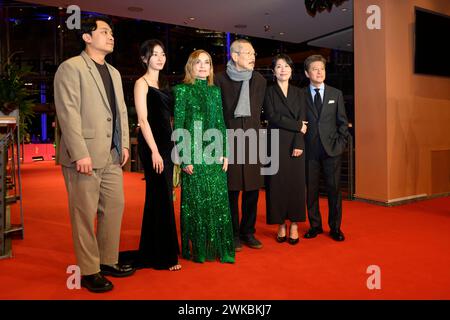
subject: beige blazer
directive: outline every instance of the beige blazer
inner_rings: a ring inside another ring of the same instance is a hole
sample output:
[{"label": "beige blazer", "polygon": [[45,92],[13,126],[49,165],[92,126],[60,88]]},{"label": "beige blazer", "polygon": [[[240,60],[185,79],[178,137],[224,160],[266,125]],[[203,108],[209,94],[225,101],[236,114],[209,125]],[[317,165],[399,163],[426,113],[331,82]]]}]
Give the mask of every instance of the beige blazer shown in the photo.
[{"label": "beige blazer", "polygon": [[[60,65],[55,75],[54,82],[54,90],[55,104],[60,132],[60,146],[58,159],[63,166],[75,166],[75,161],[89,156],[92,160],[93,168],[104,168],[109,157],[113,130],[112,113],[100,74],[91,58],[83,51],[80,55],[67,60]],[[121,77],[117,69],[107,63],[114,87],[118,116],[120,115],[122,142],[122,147],[129,149],[129,135],[127,109],[124,99]]]}]

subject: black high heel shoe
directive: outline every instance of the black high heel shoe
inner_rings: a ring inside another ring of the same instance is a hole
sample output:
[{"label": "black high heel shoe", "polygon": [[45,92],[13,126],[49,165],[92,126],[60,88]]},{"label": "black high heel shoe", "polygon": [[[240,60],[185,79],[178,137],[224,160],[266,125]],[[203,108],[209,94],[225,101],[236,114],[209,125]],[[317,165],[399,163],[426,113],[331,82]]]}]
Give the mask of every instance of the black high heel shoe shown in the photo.
[{"label": "black high heel shoe", "polygon": [[[289,241],[288,239],[289,244],[293,245],[297,245],[295,244],[299,243],[299,234],[298,237],[294,239],[295,238],[291,238],[292,229],[292,225],[291,224],[290,230]],[[298,232],[298,227],[296,224],[297,230],[297,234]]]},{"label": "black high heel shoe", "polygon": [[[279,236],[278,232],[277,235],[276,240],[278,243],[282,243],[286,241],[287,240],[286,231],[285,232],[285,236]],[[285,228],[286,230],[286,226],[285,224]]]}]

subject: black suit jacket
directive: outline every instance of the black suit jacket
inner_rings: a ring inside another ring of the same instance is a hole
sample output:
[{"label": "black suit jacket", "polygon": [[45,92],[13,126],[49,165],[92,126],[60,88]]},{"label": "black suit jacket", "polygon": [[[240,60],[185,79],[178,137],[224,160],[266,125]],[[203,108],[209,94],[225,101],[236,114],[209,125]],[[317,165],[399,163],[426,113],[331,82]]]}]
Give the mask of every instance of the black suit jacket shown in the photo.
[{"label": "black suit jacket", "polygon": [[268,129],[279,129],[288,131],[290,134],[284,136],[290,138],[291,150],[296,149],[304,150],[304,136],[300,130],[302,126],[302,121],[306,121],[306,106],[303,98],[304,92],[299,88],[290,84],[289,84],[287,97],[285,97],[280,87],[276,82],[267,88],[264,104],[264,111],[269,124]]},{"label": "black suit jacket", "polygon": [[307,110],[308,129],[305,136],[306,148],[306,157],[309,158],[308,154],[311,155],[311,151],[315,150],[319,139],[317,139],[319,136],[324,149],[328,155],[334,157],[342,154],[346,146],[349,133],[348,130],[348,122],[345,110],[343,95],[341,91],[331,86],[325,85],[323,104],[320,116],[314,104],[309,85],[304,89],[304,97]]}]

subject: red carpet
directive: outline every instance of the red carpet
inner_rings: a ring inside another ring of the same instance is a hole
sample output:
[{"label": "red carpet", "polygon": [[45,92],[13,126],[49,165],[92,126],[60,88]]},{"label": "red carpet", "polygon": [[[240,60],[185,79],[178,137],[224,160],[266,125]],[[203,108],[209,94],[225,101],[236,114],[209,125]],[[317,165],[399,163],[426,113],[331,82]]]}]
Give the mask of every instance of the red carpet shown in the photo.
[{"label": "red carpet", "polygon": [[[86,289],[70,290],[66,289],[66,266],[75,263],[72,244],[66,193],[60,168],[48,161],[23,166],[23,200],[25,219],[25,239],[13,241],[13,258],[0,261],[0,299],[288,299],[450,299],[450,197],[390,208],[381,207],[359,202],[344,201],[343,228],[347,241],[336,244],[326,233],[310,240],[302,239],[298,245],[278,244],[274,238],[277,227],[265,225],[265,210],[264,192],[260,196],[257,227],[257,235],[264,244],[264,249],[256,250],[245,247],[237,256],[237,261],[234,265],[215,263],[198,264],[181,259],[183,269],[179,272],[140,270],[132,278],[112,279],[116,289],[103,295],[89,293]],[[137,249],[144,198],[144,182],[141,174],[125,173],[126,208],[122,228],[121,249]],[[368,290],[366,283],[369,275],[365,271],[369,265],[378,265],[381,269],[381,290]],[[326,212],[326,199],[321,199],[322,212]],[[17,219],[17,204],[13,208],[13,221]],[[306,223],[301,225],[300,232],[305,232],[308,227]],[[175,205],[179,216],[179,201]]]}]

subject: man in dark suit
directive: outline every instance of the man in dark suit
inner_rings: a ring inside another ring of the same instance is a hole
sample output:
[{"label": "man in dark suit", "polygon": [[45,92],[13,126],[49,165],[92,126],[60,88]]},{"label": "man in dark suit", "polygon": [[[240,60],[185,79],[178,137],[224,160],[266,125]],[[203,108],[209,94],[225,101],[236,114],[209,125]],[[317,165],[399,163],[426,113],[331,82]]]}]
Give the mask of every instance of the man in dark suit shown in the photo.
[{"label": "man in dark suit", "polygon": [[[227,129],[234,129],[235,136],[230,137],[229,144],[233,144],[233,150],[230,150],[230,161],[228,169],[228,179],[229,199],[233,225],[235,251],[241,251],[241,241],[249,247],[257,249],[262,248],[262,243],[254,237],[259,190],[264,183],[261,173],[261,164],[257,155],[250,155],[250,147],[248,139],[241,139],[237,137],[240,133],[252,135],[253,130],[257,140],[259,136],[258,131],[261,127],[260,119],[266,86],[266,81],[262,75],[254,70],[256,52],[251,43],[244,39],[240,39],[233,42],[230,48],[231,58],[227,65],[226,71],[220,73],[215,76],[215,84],[220,87],[222,95],[224,117]],[[239,225],[239,217],[238,198],[242,190],[242,219]],[[240,154],[245,156],[244,162],[237,159]],[[255,156],[257,157],[256,164],[249,160]],[[258,146],[258,141],[251,141]]]},{"label": "man in dark suit", "polygon": [[313,55],[306,59],[304,65],[306,75],[310,80],[309,86],[304,89],[307,108],[308,131],[305,137],[306,143],[306,166],[307,200],[308,217],[310,224],[310,228],[303,238],[313,238],[323,232],[319,203],[319,184],[320,172],[322,167],[327,190],[329,214],[328,221],[330,229],[330,236],[337,241],[342,241],[346,238],[340,228],[342,219],[342,198],[340,190],[341,156],[346,146],[348,135],[348,122],[345,110],[342,91],[324,84],[326,74],[325,69],[326,60],[321,55]]}]

